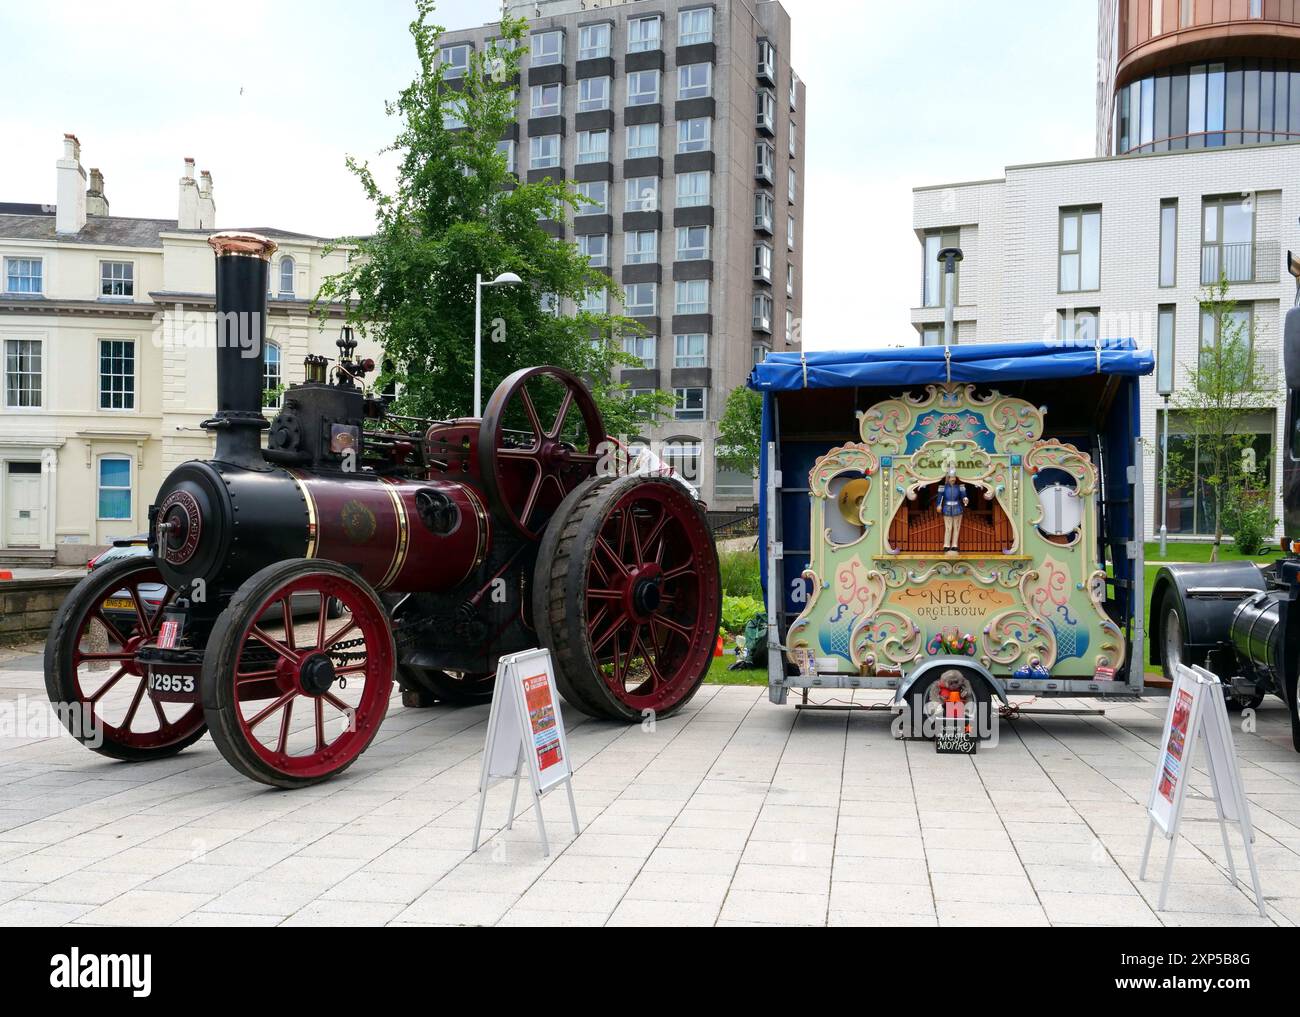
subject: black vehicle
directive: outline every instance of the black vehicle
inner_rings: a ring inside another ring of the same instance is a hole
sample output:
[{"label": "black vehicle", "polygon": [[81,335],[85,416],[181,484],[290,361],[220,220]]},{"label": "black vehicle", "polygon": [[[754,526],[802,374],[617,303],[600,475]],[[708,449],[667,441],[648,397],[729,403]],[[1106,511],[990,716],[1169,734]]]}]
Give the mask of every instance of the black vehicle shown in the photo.
[{"label": "black vehicle", "polygon": [[[1300,714],[1296,681],[1300,670],[1300,495],[1300,291],[1297,306],[1287,312],[1284,333],[1284,358],[1286,393],[1285,446],[1281,451],[1285,534],[1280,547],[1285,556],[1262,569],[1249,562],[1167,565],[1156,575],[1151,602],[1151,663],[1162,665],[1170,676],[1176,663],[1200,664],[1218,675],[1227,688],[1231,703],[1245,707],[1257,706],[1269,692],[1285,701],[1290,712],[1294,747],[1300,752]],[[1289,264],[1300,285],[1300,260],[1292,253]]]}]

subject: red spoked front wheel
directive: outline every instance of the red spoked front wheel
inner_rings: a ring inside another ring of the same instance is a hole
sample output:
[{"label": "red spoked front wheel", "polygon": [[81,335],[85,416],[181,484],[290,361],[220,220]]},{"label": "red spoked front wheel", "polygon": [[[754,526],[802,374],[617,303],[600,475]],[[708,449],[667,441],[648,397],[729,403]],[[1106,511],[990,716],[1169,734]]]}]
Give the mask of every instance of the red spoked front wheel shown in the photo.
[{"label": "red spoked front wheel", "polygon": [[638,719],[648,711],[663,717],[681,708],[698,689],[710,665],[720,619],[720,582],[716,550],[703,513],[691,494],[678,482],[665,478],[622,477],[611,481],[593,480],[572,495],[561,508],[539,550],[534,597],[534,616],[542,642],[553,650],[559,688],[571,704],[594,716],[620,720]]},{"label": "red spoked front wheel", "polygon": [[204,713],[198,703],[160,702],[147,688],[147,672],[138,659],[138,650],[154,638],[163,614],[175,596],[149,557],[126,557],[94,569],[67,595],[56,616],[45,647],[45,677],[47,693],[63,725],[88,748],[113,758],[138,761],[169,756],[198,740],[205,731]]},{"label": "red spoked front wheel", "polygon": [[270,565],[244,582],[213,628],[202,676],[203,706],[213,738],[225,758],[241,773],[264,783],[291,789],[316,783],[340,772],[353,763],[372,741],[387,711],[393,688],[395,650],[387,613],[370,587],[346,567],[325,561],[293,560]]}]

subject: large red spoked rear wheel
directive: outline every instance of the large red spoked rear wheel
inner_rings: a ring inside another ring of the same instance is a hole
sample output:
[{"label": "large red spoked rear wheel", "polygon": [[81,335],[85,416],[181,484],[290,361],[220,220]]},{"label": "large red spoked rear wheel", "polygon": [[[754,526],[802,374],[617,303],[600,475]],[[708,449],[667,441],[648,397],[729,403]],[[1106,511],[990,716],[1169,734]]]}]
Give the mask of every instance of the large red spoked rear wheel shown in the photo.
[{"label": "large red spoked rear wheel", "polygon": [[485,487],[494,510],[531,541],[540,539],[547,523],[563,500],[579,483],[595,474],[602,442],[606,440],[601,414],[585,385],[573,374],[555,367],[543,366],[519,370],[502,381],[488,402],[480,428],[478,458]]},{"label": "large red spoked rear wheel", "polygon": [[539,551],[534,592],[534,617],[542,643],[553,650],[559,688],[572,705],[593,716],[624,721],[638,719],[649,712],[662,717],[681,709],[697,691],[710,665],[720,619],[720,581],[715,547],[702,510],[682,484],[667,478],[627,477],[589,482],[571,496],[557,514]]},{"label": "large red spoked rear wheel", "polygon": [[[264,567],[241,586],[214,626],[202,675],[203,706],[213,738],[224,757],[243,775],[285,789],[310,785],[336,775],[353,763],[372,741],[386,713],[392,693],[395,664],[394,642],[387,615],[373,590],[350,569],[327,561],[291,560]],[[305,600],[319,605],[312,614],[294,613],[293,605]],[[342,615],[331,621],[331,608]]]},{"label": "large red spoked rear wheel", "polygon": [[196,703],[159,702],[147,689],[146,669],[137,660],[138,649],[153,638],[175,592],[166,586],[151,559],[131,556],[93,569],[66,597],[55,618],[45,649],[45,680],[48,695],[65,727],[87,747],[111,758],[138,761],[171,756],[199,739],[206,730],[202,708]]}]

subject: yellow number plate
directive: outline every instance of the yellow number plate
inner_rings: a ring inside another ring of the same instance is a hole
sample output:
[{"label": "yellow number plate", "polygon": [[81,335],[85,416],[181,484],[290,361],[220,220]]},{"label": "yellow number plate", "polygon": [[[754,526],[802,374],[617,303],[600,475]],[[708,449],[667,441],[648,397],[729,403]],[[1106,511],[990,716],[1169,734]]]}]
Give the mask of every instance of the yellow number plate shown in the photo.
[{"label": "yellow number plate", "polygon": [[110,610],[126,610],[131,611],[135,609],[131,598],[107,598],[102,605],[103,609]]}]

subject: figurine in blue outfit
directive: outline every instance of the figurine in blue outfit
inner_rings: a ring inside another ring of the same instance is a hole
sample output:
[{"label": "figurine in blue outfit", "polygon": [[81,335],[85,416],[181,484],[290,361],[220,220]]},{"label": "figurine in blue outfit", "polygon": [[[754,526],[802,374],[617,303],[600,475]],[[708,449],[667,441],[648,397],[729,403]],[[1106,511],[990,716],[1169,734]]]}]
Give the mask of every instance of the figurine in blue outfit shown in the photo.
[{"label": "figurine in blue outfit", "polygon": [[966,486],[959,481],[956,468],[949,466],[945,480],[939,486],[936,501],[936,509],[944,518],[944,552],[950,555],[957,555],[959,548],[959,536],[964,509],[969,503]]}]

